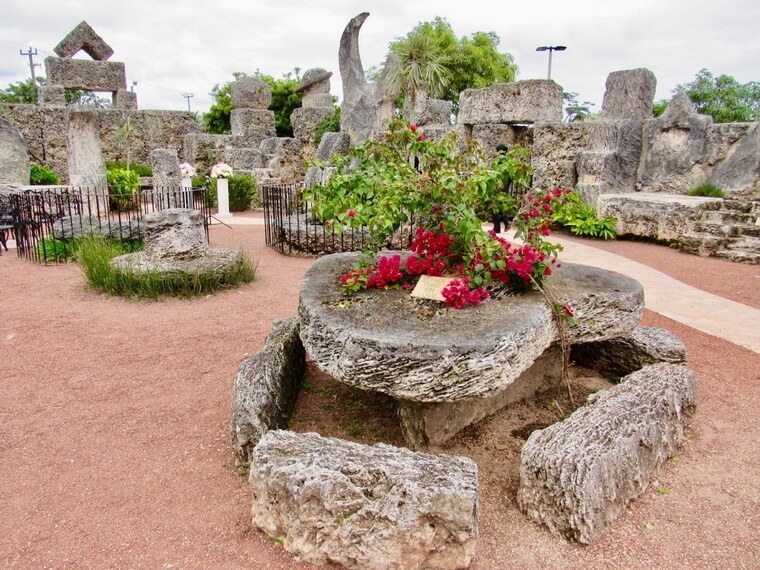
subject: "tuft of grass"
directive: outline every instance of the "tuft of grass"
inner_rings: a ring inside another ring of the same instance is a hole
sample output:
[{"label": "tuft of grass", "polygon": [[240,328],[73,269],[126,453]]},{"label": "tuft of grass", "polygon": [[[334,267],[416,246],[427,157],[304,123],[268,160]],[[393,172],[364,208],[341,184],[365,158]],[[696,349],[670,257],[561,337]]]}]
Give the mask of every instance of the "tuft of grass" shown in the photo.
[{"label": "tuft of grass", "polygon": [[228,270],[208,273],[185,273],[163,274],[157,272],[135,273],[120,272],[111,267],[110,260],[123,253],[119,248],[100,238],[92,237],[81,240],[77,258],[88,285],[94,289],[114,295],[128,298],[157,299],[170,296],[177,297],[189,297],[211,293],[225,289],[233,288],[255,279],[256,265],[244,254],[240,262]]},{"label": "tuft of grass", "polygon": [[[83,238],[63,240],[48,236],[39,240],[36,245],[38,257],[44,262],[62,263],[75,260]],[[142,239],[135,239],[131,240],[115,240],[110,243],[120,252],[117,255],[134,252],[140,250],[143,246]]]},{"label": "tuft of grass", "polygon": [[688,191],[686,195],[693,196],[710,197],[721,198],[725,197],[725,193],[722,189],[715,185],[710,183],[706,183],[699,186],[693,188]]}]

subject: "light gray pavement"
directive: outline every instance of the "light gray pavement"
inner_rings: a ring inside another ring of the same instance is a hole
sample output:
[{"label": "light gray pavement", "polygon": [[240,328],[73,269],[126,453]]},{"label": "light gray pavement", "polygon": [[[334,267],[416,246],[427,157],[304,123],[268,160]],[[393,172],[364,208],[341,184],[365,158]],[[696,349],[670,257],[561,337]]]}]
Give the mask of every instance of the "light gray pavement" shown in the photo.
[{"label": "light gray pavement", "polygon": [[[646,308],[698,330],[724,339],[760,353],[760,310],[701,290],[686,284],[641,263],[586,245],[552,236],[552,241],[560,244],[566,249],[560,254],[561,261],[580,263],[618,272],[638,280],[644,287]],[[510,231],[509,238],[513,237],[514,233]]]}]

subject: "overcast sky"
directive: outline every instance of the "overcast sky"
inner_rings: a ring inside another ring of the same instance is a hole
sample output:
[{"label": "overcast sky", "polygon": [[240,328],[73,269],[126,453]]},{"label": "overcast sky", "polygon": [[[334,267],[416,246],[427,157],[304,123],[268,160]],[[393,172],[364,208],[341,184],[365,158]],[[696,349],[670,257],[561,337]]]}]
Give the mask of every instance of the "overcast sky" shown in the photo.
[{"label": "overcast sky", "polygon": [[28,59],[19,55],[19,48],[36,47],[40,64],[66,34],[84,19],[115,49],[111,60],[125,62],[128,82],[136,81],[140,109],[187,109],[182,92],[192,92],[191,110],[206,110],[213,100],[208,94],[214,84],[229,81],[233,71],[262,72],[278,77],[298,66],[302,71],[317,66],[333,71],[332,93],[341,96],[337,54],[340,35],[348,20],[364,10],[371,13],[360,34],[360,49],[365,69],[383,61],[390,41],[409,32],[417,23],[439,16],[448,19],[458,37],[479,31],[494,32],[501,38],[500,50],[512,53],[519,68],[519,79],[546,78],[548,54],[534,51],[539,45],[566,45],[568,50],[554,55],[552,77],[567,91],[580,92],[580,100],[590,100],[600,109],[608,72],[645,66],[658,76],[657,98],[669,98],[675,85],[690,81],[701,68],[732,75],[742,83],[760,79],[760,0],[685,0],[573,1],[541,0],[488,2],[484,0],[323,0],[317,3],[292,0],[245,0],[236,2],[188,0],[182,2],[85,0],[4,0],[0,28],[0,87],[29,77]]}]

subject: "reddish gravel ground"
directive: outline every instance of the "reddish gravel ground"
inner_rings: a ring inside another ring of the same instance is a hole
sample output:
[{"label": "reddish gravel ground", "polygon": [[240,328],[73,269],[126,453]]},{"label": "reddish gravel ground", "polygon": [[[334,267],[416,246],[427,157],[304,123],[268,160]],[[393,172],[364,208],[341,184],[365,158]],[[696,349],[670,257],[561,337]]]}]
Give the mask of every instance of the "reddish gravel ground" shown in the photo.
[{"label": "reddish gravel ground", "polygon": [[[295,562],[282,548],[250,527],[247,481],[236,472],[228,439],[232,379],[242,358],[260,349],[273,319],[296,314],[300,280],[311,259],[281,257],[264,246],[261,226],[213,227],[212,244],[246,247],[259,262],[256,281],[237,290],[189,301],[130,302],[87,291],[76,266],[40,267],[7,254],[0,257],[0,276],[3,287],[0,333],[0,568],[312,568]],[[472,568],[760,568],[760,471],[758,467],[760,355],[648,312],[644,322],[670,329],[688,344],[690,364],[699,376],[699,405],[689,441],[660,474],[657,485],[668,489],[665,495],[650,489],[595,545],[584,547],[568,544],[531,525],[514,509],[514,497],[485,498],[478,554]],[[757,286],[757,270],[722,262],[709,271],[713,261],[687,256],[660,246],[618,242],[601,245],[712,292],[758,307]]]}]

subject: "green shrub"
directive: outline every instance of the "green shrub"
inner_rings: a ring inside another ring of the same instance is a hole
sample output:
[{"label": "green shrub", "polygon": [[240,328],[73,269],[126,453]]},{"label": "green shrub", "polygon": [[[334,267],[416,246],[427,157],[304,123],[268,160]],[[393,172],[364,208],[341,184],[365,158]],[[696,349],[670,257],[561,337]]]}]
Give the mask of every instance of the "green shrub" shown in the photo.
[{"label": "green shrub", "polygon": [[717,198],[721,198],[725,197],[725,192],[720,188],[713,184],[709,183],[706,183],[691,189],[687,193],[687,195],[692,196],[713,197]]},{"label": "green shrub", "polygon": [[257,198],[258,194],[256,190],[256,182],[250,175],[244,174],[234,174],[228,178],[229,186],[229,197],[230,211],[237,212],[249,210],[253,205],[253,201]]},{"label": "green shrub", "polygon": [[139,188],[139,175],[133,170],[119,169],[115,168],[107,171],[107,180],[109,185],[110,205],[112,209],[121,210],[126,210],[136,208],[138,197],[136,194]]},{"label": "green shrub", "polygon": [[241,262],[228,270],[202,274],[160,274],[156,272],[140,273],[125,273],[113,269],[110,264],[111,259],[122,253],[115,244],[93,236],[81,240],[77,258],[88,285],[97,290],[121,297],[157,299],[168,296],[176,296],[185,297],[206,294],[223,289],[230,288],[252,281],[255,276],[256,266],[244,255]]},{"label": "green shrub", "polygon": [[127,163],[122,161],[106,161],[106,169],[109,170],[119,169],[124,170],[128,170],[136,172],[139,177],[148,177],[152,176],[152,168],[146,165],[137,163],[130,163],[127,169]]},{"label": "green shrub", "polygon": [[318,146],[323,136],[327,132],[340,132],[341,108],[337,106],[332,116],[322,120],[316,125],[313,137],[315,146]]},{"label": "green shrub", "polygon": [[568,196],[568,200],[554,212],[553,219],[555,223],[570,229],[572,233],[582,236],[606,239],[612,239],[616,237],[615,227],[617,220],[613,217],[607,216],[603,218],[598,218],[594,207],[582,203],[579,192],[573,192]]},{"label": "green shrub", "polygon": [[30,185],[56,185],[60,184],[60,179],[52,169],[46,166],[34,163],[30,166]]}]

